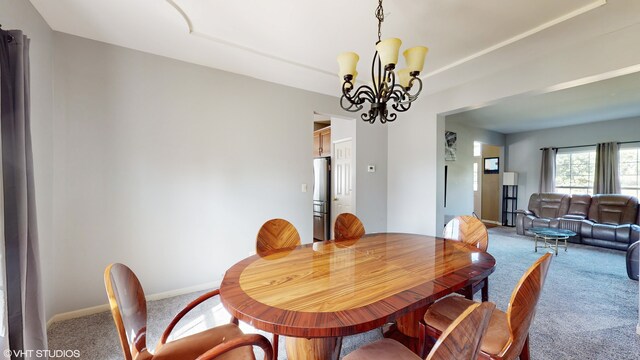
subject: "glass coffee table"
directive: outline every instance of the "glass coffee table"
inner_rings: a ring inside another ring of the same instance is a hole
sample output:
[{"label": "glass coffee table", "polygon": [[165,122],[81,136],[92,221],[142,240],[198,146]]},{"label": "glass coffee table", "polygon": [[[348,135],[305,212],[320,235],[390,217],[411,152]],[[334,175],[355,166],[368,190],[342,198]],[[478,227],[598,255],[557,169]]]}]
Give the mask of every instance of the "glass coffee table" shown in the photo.
[{"label": "glass coffee table", "polygon": [[[555,248],[555,255],[558,256],[558,246],[564,247],[565,251],[567,251],[567,239],[572,236],[576,236],[575,232],[569,230],[552,228],[538,227],[533,227],[528,230],[535,235],[535,250],[537,253],[538,245],[538,239],[543,239],[544,245],[539,246],[542,248]],[[559,241],[561,241],[564,240],[564,245],[560,244],[559,246]],[[555,241],[555,244],[552,242]]]}]

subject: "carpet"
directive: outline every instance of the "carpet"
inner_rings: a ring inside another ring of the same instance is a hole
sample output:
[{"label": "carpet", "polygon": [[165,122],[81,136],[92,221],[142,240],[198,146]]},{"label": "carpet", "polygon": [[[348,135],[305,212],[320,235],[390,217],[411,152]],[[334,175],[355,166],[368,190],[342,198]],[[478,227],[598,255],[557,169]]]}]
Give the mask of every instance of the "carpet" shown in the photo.
[{"label": "carpet", "polygon": [[[640,337],[636,333],[638,318],[638,282],[627,279],[624,252],[574,244],[570,244],[567,252],[560,250],[559,256],[554,256],[530,333],[531,358],[555,360],[566,359],[640,359]],[[82,359],[93,360],[114,360],[123,358],[114,324],[109,311],[53,324],[48,331],[50,349],[79,350]],[[489,251],[496,259],[497,266],[490,278],[489,298],[501,311],[506,309],[512,290],[524,272],[543,252],[533,252],[533,238],[516,235],[513,228],[498,227],[489,229],[490,236]],[[173,316],[201,293],[195,293],[148,303],[149,322],[147,339],[150,347],[154,347],[162,332]],[[197,311],[185,318],[177,327],[174,336],[179,337],[228,321],[229,316],[217,300],[209,300]],[[342,357],[363,344],[382,338],[379,329],[343,338]],[[283,337],[281,338],[279,359],[286,359]],[[252,332],[251,328],[243,324],[243,331]],[[258,359],[262,359],[261,351],[257,351]],[[265,334],[270,340],[272,335]]]}]

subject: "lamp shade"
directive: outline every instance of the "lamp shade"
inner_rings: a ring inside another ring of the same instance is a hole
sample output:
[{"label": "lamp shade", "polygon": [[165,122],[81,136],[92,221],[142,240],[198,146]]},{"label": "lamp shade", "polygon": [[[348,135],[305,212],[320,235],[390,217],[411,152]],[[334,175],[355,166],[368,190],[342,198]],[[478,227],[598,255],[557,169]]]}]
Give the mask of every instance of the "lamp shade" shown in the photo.
[{"label": "lamp shade", "polygon": [[391,38],[380,41],[376,46],[376,49],[380,57],[381,64],[385,67],[391,64],[395,65],[398,61],[398,57],[399,49],[402,43],[401,39],[395,38]]},{"label": "lamp shade", "polygon": [[352,75],[356,73],[356,67],[359,60],[359,56],[354,52],[345,52],[338,55],[337,59],[339,66],[339,73],[341,76],[341,80],[345,75],[350,74]]},{"label": "lamp shade", "polygon": [[508,186],[518,185],[518,173],[514,172],[504,172],[503,175],[503,185],[510,185]]},{"label": "lamp shade", "polygon": [[[356,70],[352,75],[351,73],[352,77],[351,83],[355,88],[356,81],[357,75],[358,77],[358,73]],[[345,82],[344,77],[346,74],[340,73],[339,76],[340,83],[341,85]]]},{"label": "lamp shade", "polygon": [[408,49],[403,52],[409,72],[413,72],[415,71],[420,72],[423,70],[425,58],[429,48],[422,46],[417,46]]},{"label": "lamp shade", "polygon": [[405,88],[405,89],[409,87],[409,83],[411,79],[410,73],[410,69],[405,68],[398,71],[398,81],[401,86]]}]

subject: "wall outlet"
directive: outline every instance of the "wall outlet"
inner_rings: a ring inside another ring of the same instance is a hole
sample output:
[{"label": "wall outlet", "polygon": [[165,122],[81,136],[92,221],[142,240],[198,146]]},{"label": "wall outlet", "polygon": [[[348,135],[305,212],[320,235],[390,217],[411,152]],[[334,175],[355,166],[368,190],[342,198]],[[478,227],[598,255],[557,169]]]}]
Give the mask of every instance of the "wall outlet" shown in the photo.
[{"label": "wall outlet", "polygon": [[367,171],[371,173],[375,172],[376,170],[376,169],[375,165],[368,165],[367,167]]}]

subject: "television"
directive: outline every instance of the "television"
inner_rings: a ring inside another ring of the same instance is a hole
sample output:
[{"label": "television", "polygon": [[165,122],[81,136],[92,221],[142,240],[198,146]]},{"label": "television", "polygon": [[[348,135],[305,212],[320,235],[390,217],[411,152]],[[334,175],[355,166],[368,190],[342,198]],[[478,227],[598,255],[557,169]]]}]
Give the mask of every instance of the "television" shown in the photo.
[{"label": "television", "polygon": [[484,158],[484,174],[498,174],[499,172],[499,158],[497,157],[490,157],[488,158]]}]

